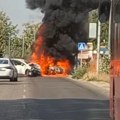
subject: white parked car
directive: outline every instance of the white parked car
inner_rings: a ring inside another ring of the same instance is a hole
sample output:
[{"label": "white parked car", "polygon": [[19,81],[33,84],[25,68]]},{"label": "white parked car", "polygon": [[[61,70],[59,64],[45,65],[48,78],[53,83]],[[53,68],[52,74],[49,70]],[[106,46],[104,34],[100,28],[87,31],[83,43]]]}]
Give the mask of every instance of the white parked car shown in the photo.
[{"label": "white parked car", "polygon": [[31,66],[23,59],[19,59],[13,58],[11,59],[15,66],[17,70],[19,75],[27,75],[29,71],[31,68]]},{"label": "white parked car", "polygon": [[17,70],[13,63],[12,63],[11,59],[7,58],[0,58],[0,78],[3,79],[10,79],[10,81],[17,81],[18,79],[18,75]]}]

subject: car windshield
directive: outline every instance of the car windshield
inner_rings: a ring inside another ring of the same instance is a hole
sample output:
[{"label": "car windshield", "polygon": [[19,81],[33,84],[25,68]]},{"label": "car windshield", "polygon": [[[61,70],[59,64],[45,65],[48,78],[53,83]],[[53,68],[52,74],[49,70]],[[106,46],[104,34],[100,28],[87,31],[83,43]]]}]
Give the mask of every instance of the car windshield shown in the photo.
[{"label": "car windshield", "polygon": [[0,64],[8,64],[8,60],[0,60]]}]

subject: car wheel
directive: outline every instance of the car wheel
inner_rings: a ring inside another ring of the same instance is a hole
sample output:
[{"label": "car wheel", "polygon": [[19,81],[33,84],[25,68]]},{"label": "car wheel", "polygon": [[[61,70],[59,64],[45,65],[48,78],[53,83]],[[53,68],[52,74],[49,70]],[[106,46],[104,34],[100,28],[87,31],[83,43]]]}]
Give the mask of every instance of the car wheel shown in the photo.
[{"label": "car wheel", "polygon": [[16,78],[10,78],[10,81],[13,82],[17,82],[18,80],[17,76]]},{"label": "car wheel", "polygon": [[13,82],[14,81],[14,77],[12,77],[11,79],[10,77],[10,82]]},{"label": "car wheel", "polygon": [[15,77],[14,75],[14,71],[13,74],[12,78],[9,79],[11,80],[9,81],[14,82],[18,80],[18,76]]},{"label": "car wheel", "polygon": [[26,76],[29,76],[29,70],[26,70],[25,73]]},{"label": "car wheel", "polygon": [[18,81],[18,77],[17,77],[13,79],[15,80],[13,81]]}]

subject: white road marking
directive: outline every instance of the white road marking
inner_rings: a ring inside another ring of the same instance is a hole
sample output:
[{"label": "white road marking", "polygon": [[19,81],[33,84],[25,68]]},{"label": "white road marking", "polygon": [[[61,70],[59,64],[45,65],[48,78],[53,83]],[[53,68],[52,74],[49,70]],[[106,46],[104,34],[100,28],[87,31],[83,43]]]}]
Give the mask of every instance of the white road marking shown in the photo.
[{"label": "white road marking", "polygon": [[23,97],[25,100],[26,96],[26,93],[25,95],[26,91],[26,85],[22,86],[24,87],[23,90]]},{"label": "white road marking", "polygon": [[23,90],[25,94],[26,90],[26,89]]},{"label": "white road marking", "polygon": [[23,95],[24,100],[26,97],[26,95]]}]

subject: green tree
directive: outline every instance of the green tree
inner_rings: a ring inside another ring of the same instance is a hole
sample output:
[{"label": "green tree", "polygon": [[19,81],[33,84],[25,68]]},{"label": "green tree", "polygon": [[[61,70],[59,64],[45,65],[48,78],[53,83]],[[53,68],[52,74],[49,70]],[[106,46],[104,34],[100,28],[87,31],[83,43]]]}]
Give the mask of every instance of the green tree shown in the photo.
[{"label": "green tree", "polygon": [[[105,46],[107,47],[108,43],[108,35],[109,31],[108,33],[109,29],[109,23],[107,22],[103,23],[101,23],[101,34],[100,38],[101,36],[101,41],[100,45]],[[98,23],[98,9],[91,11],[89,15],[89,22],[94,23]],[[96,50],[97,44],[97,40],[95,40],[94,43],[94,47]]]},{"label": "green tree", "polygon": [[11,40],[11,55],[10,56],[14,58],[21,58],[22,56],[22,39],[21,38],[16,36],[17,37],[14,36]]},{"label": "green tree", "polygon": [[9,40],[10,40],[15,36],[18,31],[16,29],[17,26],[12,25],[12,22],[11,22],[9,17],[7,16],[5,12],[1,11],[0,12],[0,53],[3,55],[10,54],[8,53],[9,49]]},{"label": "green tree", "polygon": [[32,51],[31,52],[31,47],[34,41],[35,41],[36,35],[37,32],[40,25],[39,23],[35,24],[26,23],[25,25],[24,23],[25,30],[24,28],[23,35],[21,37],[23,42],[24,42],[22,45],[24,44],[24,53],[21,54],[23,54],[22,57],[25,57],[23,58],[30,56]]},{"label": "green tree", "polygon": [[108,41],[109,27],[109,23],[107,21],[106,23],[102,23],[101,26],[101,45],[104,46],[108,47]]},{"label": "green tree", "polygon": [[89,23],[97,23],[98,21],[98,10],[97,9],[92,11],[89,13]]},{"label": "green tree", "polygon": [[[108,41],[109,27],[109,22],[108,21],[104,23],[101,23],[101,31],[100,42],[101,40],[100,45],[101,46],[105,46],[107,49],[108,45]],[[100,66],[99,70],[100,68],[100,72],[109,73],[109,65],[110,59],[108,55],[103,55],[103,57],[101,57]],[[90,12],[89,21],[90,22],[98,23],[98,9]],[[96,40],[92,43],[94,43],[94,49],[98,48],[97,47],[97,40]]]}]

